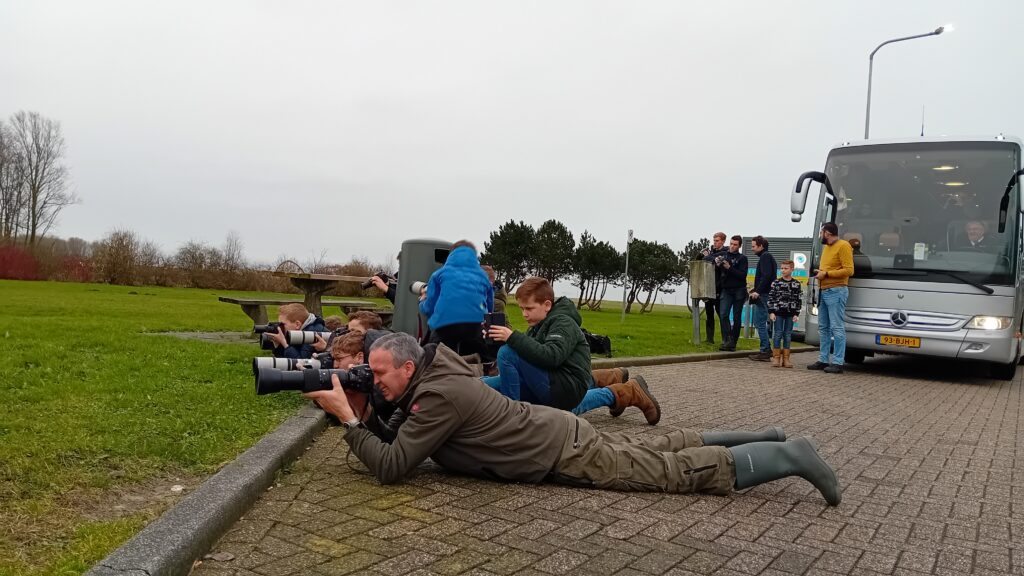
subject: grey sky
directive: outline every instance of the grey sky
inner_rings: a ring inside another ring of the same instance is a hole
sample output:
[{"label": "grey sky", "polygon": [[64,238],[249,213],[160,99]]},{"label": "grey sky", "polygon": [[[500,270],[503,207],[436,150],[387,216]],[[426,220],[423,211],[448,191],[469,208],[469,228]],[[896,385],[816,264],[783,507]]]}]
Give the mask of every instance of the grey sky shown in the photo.
[{"label": "grey sky", "polygon": [[345,261],[355,254],[383,261],[408,237],[470,238],[481,246],[490,231],[511,218],[538,224],[549,218],[561,219],[578,236],[585,228],[622,248],[627,227],[641,238],[667,242],[676,248],[715,231],[793,235],[809,234],[809,223],[790,224],[787,197],[799,172],[821,168],[829,145],[861,138],[863,127],[868,52],[881,41],[955,23],[952,34],[888,46],[876,57],[872,137],[918,135],[922,106],[926,106],[926,135],[1024,134],[1019,102],[1024,89],[1017,27],[1024,18],[1022,2],[477,2],[6,2],[0,4],[0,118],[25,108],[62,122],[75,189],[85,202],[66,211],[55,233],[97,240],[113,227],[129,227],[171,252],[189,238],[220,245],[230,229],[240,233],[250,260],[269,261],[282,254],[306,260],[326,247],[329,261]]}]

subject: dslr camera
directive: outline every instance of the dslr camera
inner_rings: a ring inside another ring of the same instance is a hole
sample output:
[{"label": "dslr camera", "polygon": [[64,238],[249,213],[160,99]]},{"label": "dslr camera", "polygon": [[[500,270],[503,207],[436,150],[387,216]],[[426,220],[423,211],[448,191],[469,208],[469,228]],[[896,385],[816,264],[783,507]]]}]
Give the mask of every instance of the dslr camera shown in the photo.
[{"label": "dslr camera", "polygon": [[259,369],[255,376],[255,387],[257,396],[289,390],[306,393],[321,390],[331,390],[333,387],[331,379],[332,375],[338,376],[342,386],[345,390],[369,394],[373,390],[374,377],[373,372],[367,364],[352,366],[349,370],[341,369],[316,369],[310,368],[299,371],[289,371],[272,368]]},{"label": "dslr camera", "polygon": [[374,286],[373,277],[379,278],[386,284],[396,281],[394,277],[384,272],[378,272],[369,279],[365,281],[360,285],[363,290],[369,289]]},{"label": "dslr camera", "polygon": [[258,324],[253,326],[253,333],[258,334],[263,334],[269,332],[277,332],[280,327],[284,326],[279,322],[269,322],[271,323],[260,325]]}]

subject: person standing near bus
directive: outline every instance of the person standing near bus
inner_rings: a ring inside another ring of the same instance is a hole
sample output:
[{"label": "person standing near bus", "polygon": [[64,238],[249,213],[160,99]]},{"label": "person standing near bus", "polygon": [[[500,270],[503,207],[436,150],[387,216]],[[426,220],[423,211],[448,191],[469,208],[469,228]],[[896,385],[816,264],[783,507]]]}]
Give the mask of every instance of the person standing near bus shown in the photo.
[{"label": "person standing near bus", "polygon": [[[845,311],[849,293],[848,280],[854,271],[853,251],[849,242],[839,238],[837,225],[832,222],[822,224],[820,237],[823,247],[816,276],[819,285],[818,314],[820,345],[819,360],[807,367],[811,370],[820,370],[832,374],[842,373],[846,348]],[[831,341],[832,349],[831,362],[829,354]]]}]

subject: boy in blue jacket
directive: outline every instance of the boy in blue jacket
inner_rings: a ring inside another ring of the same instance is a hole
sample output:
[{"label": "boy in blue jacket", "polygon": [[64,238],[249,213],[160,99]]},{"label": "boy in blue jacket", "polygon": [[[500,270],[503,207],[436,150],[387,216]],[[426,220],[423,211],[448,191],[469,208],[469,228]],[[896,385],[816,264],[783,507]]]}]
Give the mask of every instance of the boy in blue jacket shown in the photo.
[{"label": "boy in blue jacket", "polygon": [[444,266],[432,273],[420,302],[419,309],[427,317],[431,335],[430,342],[444,344],[458,354],[464,356],[476,353],[486,357],[486,348],[481,329],[485,314],[493,310],[494,288],[487,275],[480,267],[475,246],[467,240],[461,240],[453,244]]},{"label": "boy in blue jacket", "polygon": [[275,345],[272,355],[281,358],[304,359],[311,358],[314,351],[313,343],[300,346],[289,346],[284,335],[284,331],[298,331],[325,332],[326,328],[323,319],[309,312],[302,303],[283,304],[278,311],[278,320],[283,326],[276,332],[267,332],[267,338],[273,341]]}]

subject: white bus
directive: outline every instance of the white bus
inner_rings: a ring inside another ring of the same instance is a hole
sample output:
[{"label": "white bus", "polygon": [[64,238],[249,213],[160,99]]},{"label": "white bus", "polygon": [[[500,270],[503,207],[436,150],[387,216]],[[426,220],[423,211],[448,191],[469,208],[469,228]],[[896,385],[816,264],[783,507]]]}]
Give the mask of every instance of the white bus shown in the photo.
[{"label": "white bus", "polygon": [[[812,181],[821,184],[815,214],[815,231],[825,222],[836,222],[840,236],[855,245],[854,269],[846,312],[847,362],[859,363],[876,354],[906,354],[972,361],[987,364],[992,378],[1013,379],[1021,354],[1021,328],[1024,311],[1024,288],[1021,283],[1022,249],[1020,178],[1023,173],[1020,139],[999,136],[992,138],[917,138],[905,140],[876,140],[839,144],[829,152],[824,171],[801,174],[791,198],[792,221],[801,221]],[[806,341],[818,345],[817,284],[812,275],[806,305],[810,312],[806,328]],[[822,245],[816,243],[811,254],[811,269],[816,269]]]}]

